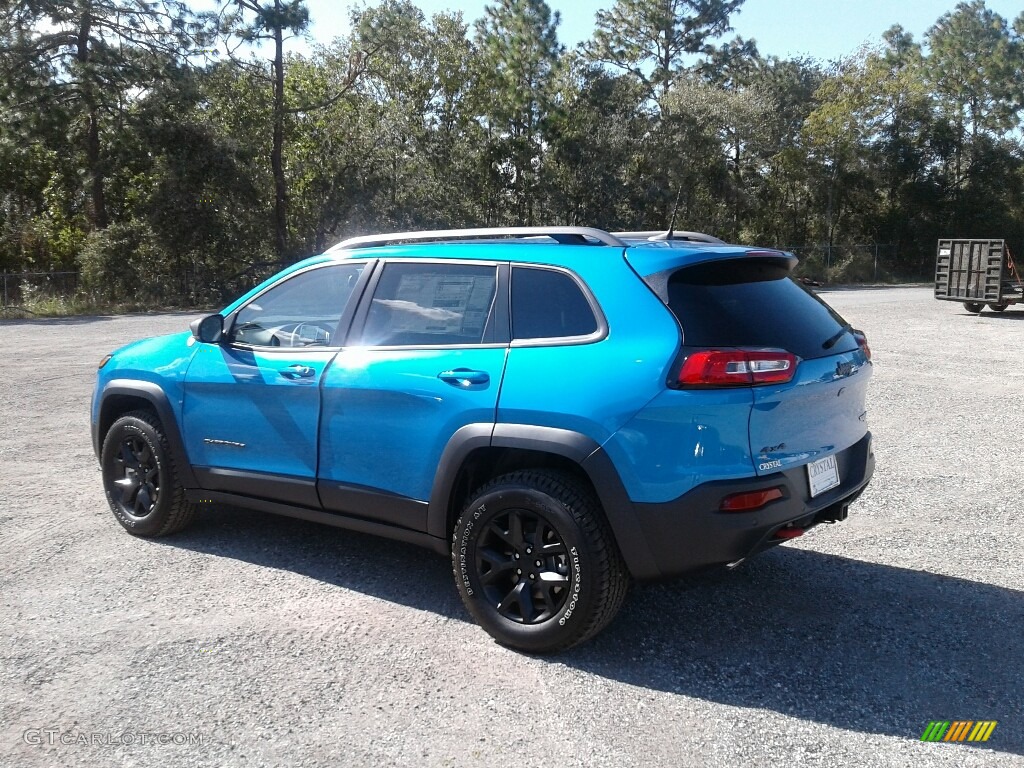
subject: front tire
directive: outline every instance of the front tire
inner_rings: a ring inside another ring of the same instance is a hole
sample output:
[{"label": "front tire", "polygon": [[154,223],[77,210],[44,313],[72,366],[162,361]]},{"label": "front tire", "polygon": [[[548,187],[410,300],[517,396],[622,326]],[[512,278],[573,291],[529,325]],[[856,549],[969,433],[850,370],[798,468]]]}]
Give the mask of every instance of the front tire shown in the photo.
[{"label": "front tire", "polygon": [[1009,304],[1005,302],[1001,302],[999,303],[992,303],[988,304],[989,309],[994,312],[1003,312],[1008,308]]},{"label": "front tire", "polygon": [[612,620],[620,608],[628,588],[629,576],[596,498],[587,487],[569,474],[545,470],[519,471],[496,478],[476,491],[456,524],[453,539],[453,570],[461,598],[474,619],[499,643],[518,650],[535,653],[550,653],[566,649],[593,637]]},{"label": "front tire", "polygon": [[180,531],[193,521],[196,507],[186,500],[184,490],[179,481],[168,443],[158,419],[148,411],[134,411],[119,418],[112,424],[104,439],[101,455],[101,464],[103,483],[109,505],[116,519],[131,534],[143,537],[159,537]]}]

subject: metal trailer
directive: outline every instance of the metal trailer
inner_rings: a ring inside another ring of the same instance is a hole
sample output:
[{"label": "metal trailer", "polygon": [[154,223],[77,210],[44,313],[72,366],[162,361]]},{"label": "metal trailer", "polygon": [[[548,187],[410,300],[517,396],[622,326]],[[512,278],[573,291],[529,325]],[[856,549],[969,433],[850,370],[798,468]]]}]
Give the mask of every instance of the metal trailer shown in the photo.
[{"label": "metal trailer", "polygon": [[993,311],[1001,312],[1011,305],[1024,301],[1024,284],[1004,240],[940,239],[938,243],[935,284],[935,299],[962,302],[967,312],[980,313],[986,305]]}]

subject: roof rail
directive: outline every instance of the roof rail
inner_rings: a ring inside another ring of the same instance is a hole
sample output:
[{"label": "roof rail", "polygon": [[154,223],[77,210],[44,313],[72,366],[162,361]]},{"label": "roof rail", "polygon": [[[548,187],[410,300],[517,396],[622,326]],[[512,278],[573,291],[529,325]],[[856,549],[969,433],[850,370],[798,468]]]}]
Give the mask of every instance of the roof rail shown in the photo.
[{"label": "roof rail", "polygon": [[529,237],[548,236],[560,244],[571,244],[582,245],[591,244],[595,241],[604,245],[626,248],[626,243],[605,231],[595,228],[571,226],[556,226],[554,227],[512,227],[463,229],[394,233],[388,233],[349,238],[328,249],[328,253],[346,249],[370,247],[403,242],[476,240],[496,238]]},{"label": "roof rail", "polygon": [[717,244],[726,244],[723,240],[708,234],[699,232],[677,230],[670,232],[663,231],[637,231],[612,233],[616,238],[625,239],[656,241],[680,241],[699,242]]}]

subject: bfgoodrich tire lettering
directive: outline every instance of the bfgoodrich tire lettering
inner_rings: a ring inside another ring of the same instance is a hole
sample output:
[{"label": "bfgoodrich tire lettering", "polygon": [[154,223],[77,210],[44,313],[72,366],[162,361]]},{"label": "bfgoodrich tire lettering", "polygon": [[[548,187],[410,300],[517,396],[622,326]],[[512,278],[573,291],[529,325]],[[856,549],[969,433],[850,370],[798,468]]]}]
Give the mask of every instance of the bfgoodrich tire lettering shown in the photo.
[{"label": "bfgoodrich tire lettering", "polygon": [[194,519],[195,507],[186,500],[166,437],[156,416],[148,411],[134,411],[119,418],[112,424],[104,439],[101,455],[103,482],[108,502],[116,519],[130,534],[146,537],[158,537],[176,532],[187,526]]},{"label": "bfgoodrich tire lettering", "polygon": [[520,650],[538,653],[555,652],[587,640],[610,622],[621,606],[630,580],[599,505],[589,489],[569,474],[535,469],[501,476],[477,490],[456,524],[453,537],[453,569],[461,598],[474,619],[501,644]]}]

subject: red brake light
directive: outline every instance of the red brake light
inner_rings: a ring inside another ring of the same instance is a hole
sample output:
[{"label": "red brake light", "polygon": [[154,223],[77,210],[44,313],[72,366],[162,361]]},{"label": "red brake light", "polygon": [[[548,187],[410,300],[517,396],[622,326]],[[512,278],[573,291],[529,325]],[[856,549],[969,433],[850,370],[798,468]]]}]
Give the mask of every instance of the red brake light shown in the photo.
[{"label": "red brake light", "polygon": [[683,364],[678,376],[678,385],[692,387],[746,386],[785,383],[793,379],[798,362],[796,356],[785,351],[741,350],[704,350],[691,353]]},{"label": "red brake light", "polygon": [[757,491],[734,494],[726,497],[720,502],[720,511],[733,512],[741,512],[757,510],[772,501],[783,498],[782,489],[777,487]]},{"label": "red brake light", "polygon": [[859,346],[866,356],[869,361],[871,360],[871,350],[866,337],[863,331],[853,330],[852,332]]}]

